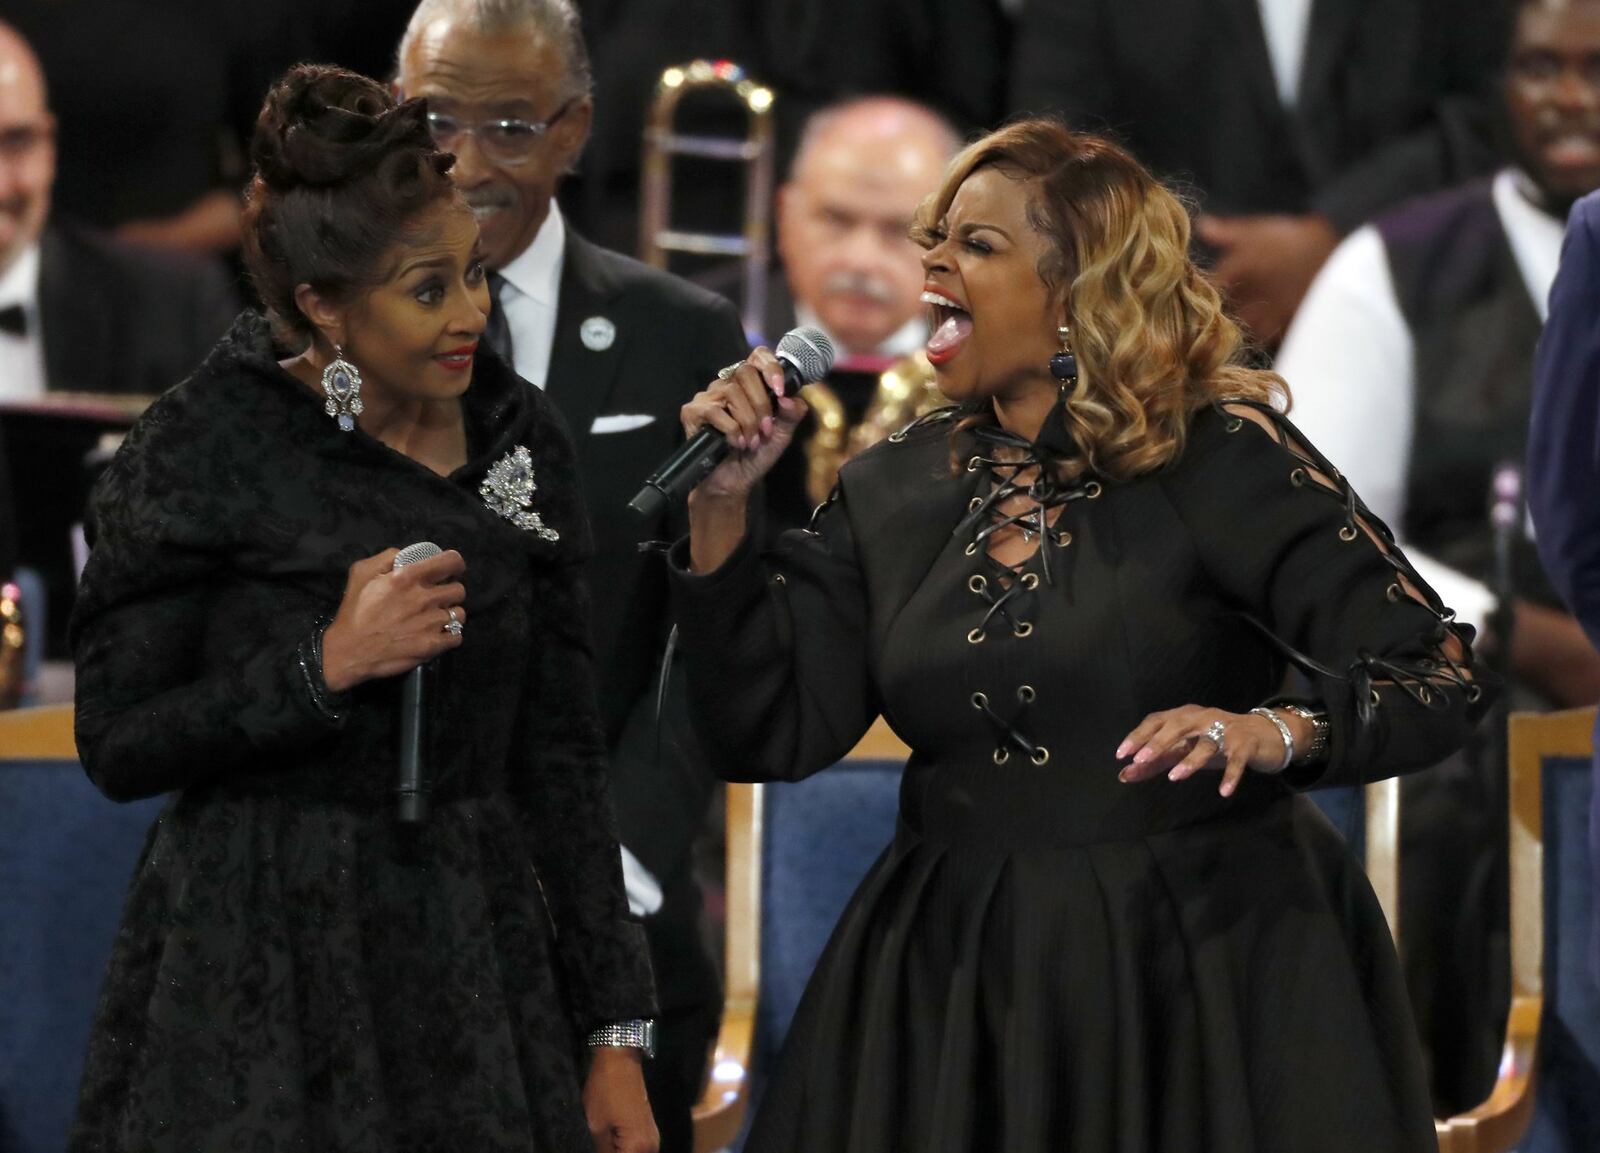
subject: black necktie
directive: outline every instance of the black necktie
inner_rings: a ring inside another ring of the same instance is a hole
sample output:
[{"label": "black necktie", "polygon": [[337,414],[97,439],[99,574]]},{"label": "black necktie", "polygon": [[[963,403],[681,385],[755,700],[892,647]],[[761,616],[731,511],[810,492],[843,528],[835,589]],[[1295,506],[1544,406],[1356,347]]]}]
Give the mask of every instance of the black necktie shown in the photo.
[{"label": "black necktie", "polygon": [[24,338],[27,334],[28,328],[26,311],[21,304],[13,304],[5,307],[0,307],[0,332]]},{"label": "black necktie", "polygon": [[499,273],[491,273],[488,278],[491,297],[491,306],[483,338],[508,366],[513,364],[511,336],[501,300],[501,291],[507,282]]}]

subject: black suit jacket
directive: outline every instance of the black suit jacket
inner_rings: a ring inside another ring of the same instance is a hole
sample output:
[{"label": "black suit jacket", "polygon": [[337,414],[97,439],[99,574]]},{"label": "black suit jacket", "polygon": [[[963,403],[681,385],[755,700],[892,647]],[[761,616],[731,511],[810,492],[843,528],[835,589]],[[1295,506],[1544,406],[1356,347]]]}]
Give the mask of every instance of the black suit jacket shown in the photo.
[{"label": "black suit jacket", "polygon": [[1028,0],[1017,39],[1010,104],[1014,112],[1063,112],[1076,127],[1113,131],[1160,177],[1192,181],[1204,198],[1206,209],[1220,214],[1321,211],[1342,233],[1399,199],[1456,182],[1494,166],[1489,125],[1510,25],[1507,0],[1315,0],[1295,111],[1286,110],[1278,95],[1256,0]]},{"label": "black suit jacket", "polygon": [[[682,529],[681,509],[654,522],[643,521],[626,506],[646,476],[682,439],[678,410],[722,368],[748,352],[737,312],[724,298],[589,242],[568,228],[547,391],[571,427],[597,548],[587,571],[592,594],[596,665],[622,841],[664,885],[668,906],[649,922],[663,1008],[715,995],[715,976],[702,964],[674,970],[687,957],[702,958],[689,854],[703,824],[713,779],[689,732],[680,676],[671,679],[660,725],[657,721],[657,677],[669,627],[665,566],[658,552],[640,551],[640,541],[669,540]],[[585,320],[608,319],[615,331],[610,347],[591,350],[581,337]],[[628,431],[595,432],[596,417],[652,418]],[[676,943],[662,948],[664,934]]]},{"label": "black suit jacket", "polygon": [[[163,392],[191,374],[230,325],[241,303],[234,285],[217,265],[136,248],[99,233],[62,222],[52,222],[40,239],[39,313],[44,345],[46,385],[50,391],[152,394]],[[65,656],[65,624],[75,594],[69,529],[81,519],[90,478],[84,462],[107,426],[93,421],[10,413],[0,420],[0,434],[7,442],[0,459],[13,493],[17,561],[41,572],[49,595],[47,649],[52,655]],[[0,500],[5,498],[6,480],[0,480]],[[8,515],[0,511],[0,532]],[[0,564],[6,550],[0,541]]]}]

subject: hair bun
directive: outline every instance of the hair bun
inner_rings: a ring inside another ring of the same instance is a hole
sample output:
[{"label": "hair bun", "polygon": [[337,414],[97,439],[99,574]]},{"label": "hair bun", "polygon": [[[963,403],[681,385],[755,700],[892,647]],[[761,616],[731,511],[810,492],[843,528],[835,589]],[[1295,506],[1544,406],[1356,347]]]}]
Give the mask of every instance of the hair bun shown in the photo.
[{"label": "hair bun", "polygon": [[435,150],[426,122],[424,102],[415,99],[397,106],[387,91],[373,80],[343,69],[322,65],[300,65],[291,69],[271,90],[258,119],[251,145],[251,159],[264,182],[279,192],[302,186],[324,187],[338,185],[373,171],[385,157],[401,149]]}]

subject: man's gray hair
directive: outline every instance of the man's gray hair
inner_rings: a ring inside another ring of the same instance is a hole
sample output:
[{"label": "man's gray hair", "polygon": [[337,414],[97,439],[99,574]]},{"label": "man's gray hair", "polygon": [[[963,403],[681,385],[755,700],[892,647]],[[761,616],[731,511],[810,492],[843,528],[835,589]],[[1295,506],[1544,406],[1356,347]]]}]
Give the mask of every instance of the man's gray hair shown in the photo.
[{"label": "man's gray hair", "polygon": [[589,56],[583,37],[580,17],[573,0],[422,0],[412,16],[398,48],[397,75],[402,72],[406,57],[415,38],[434,20],[445,17],[458,18],[480,34],[495,34],[527,30],[550,39],[559,49],[567,71],[568,96],[587,96],[592,93],[593,81]]}]

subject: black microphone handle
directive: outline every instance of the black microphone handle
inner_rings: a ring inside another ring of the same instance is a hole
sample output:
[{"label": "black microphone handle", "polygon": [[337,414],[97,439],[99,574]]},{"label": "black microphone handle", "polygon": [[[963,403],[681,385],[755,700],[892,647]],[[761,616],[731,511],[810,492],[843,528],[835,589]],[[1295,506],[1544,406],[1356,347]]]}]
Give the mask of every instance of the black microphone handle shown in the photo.
[{"label": "black microphone handle", "polygon": [[431,662],[410,670],[403,681],[401,697],[396,818],[403,824],[414,825],[426,820],[428,808],[428,786],[425,779],[424,748],[426,737],[426,701]]},{"label": "black microphone handle", "polygon": [[[724,434],[707,423],[673,453],[645,482],[628,507],[647,519],[657,517],[671,501],[685,498],[729,453],[730,447]],[[794,396],[806,384],[799,366],[781,355],[787,396]],[[769,389],[769,394],[776,401],[778,396]]]}]

